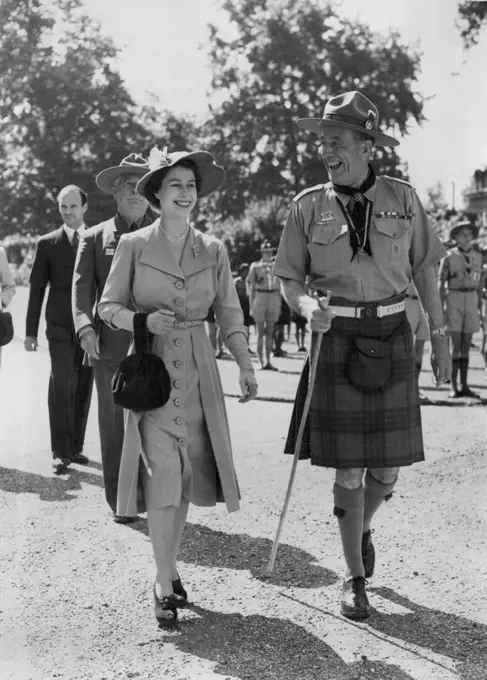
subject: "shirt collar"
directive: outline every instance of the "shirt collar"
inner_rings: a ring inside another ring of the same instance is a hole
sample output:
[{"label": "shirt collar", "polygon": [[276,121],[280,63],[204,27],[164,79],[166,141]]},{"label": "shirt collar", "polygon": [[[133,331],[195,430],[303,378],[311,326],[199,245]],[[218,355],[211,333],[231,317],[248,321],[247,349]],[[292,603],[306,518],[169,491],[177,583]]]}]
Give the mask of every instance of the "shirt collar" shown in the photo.
[{"label": "shirt collar", "polygon": [[[364,193],[365,198],[372,202],[374,201],[376,188],[377,184],[377,178],[374,185]],[[333,193],[336,195],[344,206],[347,206],[352,196],[347,195],[339,192],[335,192],[333,188],[332,189]]]},{"label": "shirt collar", "polygon": [[86,227],[84,223],[76,230],[71,228],[66,224],[62,224],[65,232],[70,240],[72,240],[75,231],[77,232],[79,237],[81,237],[85,234]]},{"label": "shirt collar", "polygon": [[[130,228],[134,222],[123,216],[118,212],[115,218],[115,223],[117,230],[123,232]],[[135,221],[139,228],[141,227],[144,220],[147,214],[143,214],[142,217]]]}]

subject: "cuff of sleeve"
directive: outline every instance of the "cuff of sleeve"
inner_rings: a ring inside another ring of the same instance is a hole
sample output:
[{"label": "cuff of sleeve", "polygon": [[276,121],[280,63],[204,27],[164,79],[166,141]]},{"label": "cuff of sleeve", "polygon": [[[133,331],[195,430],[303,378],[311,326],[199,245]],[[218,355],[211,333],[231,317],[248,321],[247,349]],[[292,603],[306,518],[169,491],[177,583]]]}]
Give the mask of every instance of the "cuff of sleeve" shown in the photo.
[{"label": "cuff of sleeve", "polygon": [[87,325],[83,327],[78,331],[78,337],[80,338],[88,332],[93,331],[94,333],[94,327],[91,325]]}]

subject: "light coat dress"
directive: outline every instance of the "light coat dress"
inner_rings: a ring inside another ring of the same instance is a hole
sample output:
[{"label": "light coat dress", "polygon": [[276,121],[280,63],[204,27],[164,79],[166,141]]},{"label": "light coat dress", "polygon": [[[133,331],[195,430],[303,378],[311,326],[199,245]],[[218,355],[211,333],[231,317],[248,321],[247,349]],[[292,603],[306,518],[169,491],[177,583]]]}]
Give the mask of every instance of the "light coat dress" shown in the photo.
[{"label": "light coat dress", "polygon": [[[0,297],[1,303],[0,307],[7,307],[10,303],[15,293],[16,289],[11,271],[9,265],[6,253],[4,248],[0,246]],[[0,365],[1,363],[1,355],[2,349],[0,346]]]},{"label": "light coat dress", "polygon": [[[120,240],[98,309],[100,317],[112,328],[130,327],[131,316],[127,309],[131,299],[138,312],[148,313],[163,309],[174,310],[177,319],[176,326],[165,334],[154,337],[152,351],[164,360],[173,384],[169,401],[161,408],[143,413],[126,411],[124,441],[118,487],[117,513],[126,516],[134,516],[143,506],[137,502],[139,473],[143,483],[144,504],[147,509],[179,505],[182,495],[195,505],[208,506],[224,500],[229,512],[238,510],[240,497],[234,465],[223,392],[214,353],[203,322],[211,305],[225,340],[235,332],[245,332],[242,313],[225,247],[218,239],[190,228],[179,263],[172,255],[171,246],[157,222],[134,233],[124,235]],[[141,450],[146,462],[141,461]]]}]

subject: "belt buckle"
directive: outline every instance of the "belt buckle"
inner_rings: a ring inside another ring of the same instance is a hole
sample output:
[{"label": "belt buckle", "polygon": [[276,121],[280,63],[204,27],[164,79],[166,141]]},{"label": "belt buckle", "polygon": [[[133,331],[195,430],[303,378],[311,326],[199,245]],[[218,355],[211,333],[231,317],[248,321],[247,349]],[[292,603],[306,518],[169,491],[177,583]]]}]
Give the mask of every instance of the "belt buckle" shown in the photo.
[{"label": "belt buckle", "polygon": [[374,318],[379,315],[378,314],[378,308],[366,307],[361,308],[361,313],[360,318]]}]

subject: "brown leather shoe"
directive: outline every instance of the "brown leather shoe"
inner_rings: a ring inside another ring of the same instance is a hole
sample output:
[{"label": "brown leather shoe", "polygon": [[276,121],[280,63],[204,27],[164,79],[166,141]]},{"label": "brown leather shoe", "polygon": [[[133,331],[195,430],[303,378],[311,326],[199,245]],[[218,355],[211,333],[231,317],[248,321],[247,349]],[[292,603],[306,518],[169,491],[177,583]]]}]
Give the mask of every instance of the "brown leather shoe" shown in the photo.
[{"label": "brown leather shoe", "polygon": [[367,582],[364,577],[358,576],[350,579],[344,582],[342,591],[341,608],[341,614],[346,617],[352,619],[363,619],[368,618],[371,614],[371,607],[368,600],[365,587]]},{"label": "brown leather shoe", "polygon": [[362,551],[362,559],[364,567],[365,574],[365,578],[369,578],[373,576],[375,567],[375,549],[372,540],[371,536],[372,530],[367,530],[369,531],[364,532],[362,538],[361,553]]}]

